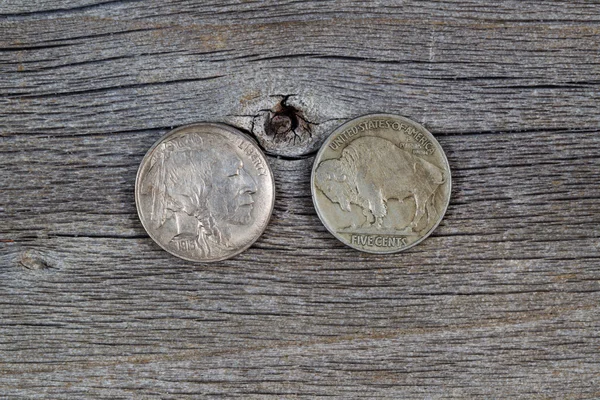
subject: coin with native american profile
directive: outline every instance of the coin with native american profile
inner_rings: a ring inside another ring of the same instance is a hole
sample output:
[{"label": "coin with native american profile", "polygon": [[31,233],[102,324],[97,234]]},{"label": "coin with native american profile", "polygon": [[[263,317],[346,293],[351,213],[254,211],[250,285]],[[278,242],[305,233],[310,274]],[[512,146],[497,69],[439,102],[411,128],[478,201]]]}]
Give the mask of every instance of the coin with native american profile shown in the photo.
[{"label": "coin with native american profile", "polygon": [[264,155],[255,142],[241,132],[227,125],[211,123],[199,123],[178,128],[168,133],[152,146],[142,161],[136,178],[135,197],[139,218],[151,238],[165,250],[174,255],[189,261],[202,262],[218,261],[235,256],[251,246],[265,230],[273,210],[275,194],[273,175]]},{"label": "coin with native american profile", "polygon": [[403,117],[387,114],[373,114],[359,117],[344,124],[335,130],[323,144],[315,159],[311,177],[311,188],[314,205],[318,215],[325,226],[334,236],[347,245],[361,251],[382,254],[399,252],[419,243],[431,234],[441,221],[449,204],[451,189],[451,178],[449,165],[442,148],[430,132],[415,122]]}]

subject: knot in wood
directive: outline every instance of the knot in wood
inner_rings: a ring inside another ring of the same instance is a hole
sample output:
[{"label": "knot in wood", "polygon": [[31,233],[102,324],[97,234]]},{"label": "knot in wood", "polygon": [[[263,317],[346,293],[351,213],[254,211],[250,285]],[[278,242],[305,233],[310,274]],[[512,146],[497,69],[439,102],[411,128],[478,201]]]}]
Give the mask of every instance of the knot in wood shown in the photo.
[{"label": "knot in wood", "polygon": [[250,100],[241,101],[241,109],[222,121],[249,132],[267,154],[280,156],[301,157],[316,151],[326,136],[334,127],[338,125],[342,118],[332,117],[332,110],[339,108],[333,99],[317,97],[307,94],[282,94],[254,95]]},{"label": "knot in wood", "polygon": [[28,270],[41,270],[56,269],[56,262],[42,252],[30,249],[23,252],[19,258],[18,262],[20,266]]},{"label": "knot in wood", "polygon": [[273,140],[290,145],[300,145],[310,137],[311,133],[311,128],[308,122],[304,119],[302,111],[293,106],[288,103],[288,99],[292,96],[284,96],[282,100],[268,113],[268,117],[265,122],[265,126],[264,130],[267,135],[273,137]]},{"label": "knot in wood", "polygon": [[270,120],[269,125],[267,132],[273,135],[280,135],[288,133],[292,130],[293,121],[291,117],[287,115],[281,114],[274,114]]}]

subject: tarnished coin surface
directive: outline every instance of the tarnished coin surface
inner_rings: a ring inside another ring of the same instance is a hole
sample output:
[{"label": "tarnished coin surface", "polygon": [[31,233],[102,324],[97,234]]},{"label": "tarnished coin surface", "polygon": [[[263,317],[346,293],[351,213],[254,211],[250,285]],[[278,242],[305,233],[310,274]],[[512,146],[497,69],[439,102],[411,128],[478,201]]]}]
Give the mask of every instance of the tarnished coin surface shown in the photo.
[{"label": "tarnished coin surface", "polygon": [[323,144],[315,160],[311,178],[312,198],[319,217],[327,229],[342,242],[349,246],[362,251],[381,254],[398,252],[414,246],[429,236],[442,220],[448,206],[451,190],[451,177],[448,161],[439,143],[424,127],[406,118],[387,114],[373,114],[354,119],[337,128]]},{"label": "tarnished coin surface", "polygon": [[178,128],[170,132],[153,145],[144,158],[139,168],[136,180],[135,197],[139,218],[151,238],[169,253],[190,261],[201,262],[219,261],[238,254],[253,244],[264,231],[268,223],[273,209],[275,193],[273,175],[264,155],[254,142],[242,133],[227,125],[208,123],[201,123]]}]

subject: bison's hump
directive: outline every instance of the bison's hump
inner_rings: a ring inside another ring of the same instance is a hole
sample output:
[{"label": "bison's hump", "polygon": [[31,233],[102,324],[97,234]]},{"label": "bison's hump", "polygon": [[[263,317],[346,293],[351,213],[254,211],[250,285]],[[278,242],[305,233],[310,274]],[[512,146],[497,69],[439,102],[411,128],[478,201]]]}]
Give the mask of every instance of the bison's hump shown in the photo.
[{"label": "bison's hump", "polygon": [[376,153],[390,153],[399,150],[405,153],[405,151],[401,149],[392,142],[386,139],[378,137],[368,136],[364,136],[356,139],[349,144],[344,150],[356,150],[365,155],[375,152]]},{"label": "bison's hump", "polygon": [[365,168],[372,169],[394,169],[403,164],[402,169],[415,164],[415,157],[409,152],[399,147],[389,140],[380,137],[364,136],[356,139],[345,148],[342,153],[342,158],[346,162],[361,169]]},{"label": "bison's hump", "polygon": [[344,149],[341,159],[355,170],[368,170],[367,174],[371,176],[379,176],[387,179],[392,178],[399,174],[405,176],[409,176],[419,174],[418,170],[425,174],[426,179],[433,184],[442,184],[445,180],[444,171],[432,163],[401,148],[389,140],[379,137],[369,136],[365,136],[356,139]]}]

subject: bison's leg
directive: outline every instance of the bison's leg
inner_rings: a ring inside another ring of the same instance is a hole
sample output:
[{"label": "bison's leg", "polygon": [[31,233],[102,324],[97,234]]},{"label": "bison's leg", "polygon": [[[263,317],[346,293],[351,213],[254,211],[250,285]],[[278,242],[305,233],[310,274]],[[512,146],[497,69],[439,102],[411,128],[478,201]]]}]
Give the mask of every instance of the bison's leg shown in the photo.
[{"label": "bison's leg", "polygon": [[428,200],[426,203],[427,217],[427,226],[429,226],[429,225],[434,218],[438,215],[436,210],[432,203],[433,201],[433,194]]},{"label": "bison's leg", "polygon": [[387,208],[383,199],[380,194],[377,198],[378,199],[371,204],[371,211],[374,217],[374,221],[373,221],[377,228],[381,228],[383,225],[383,219],[387,214]]},{"label": "bison's leg", "polygon": [[376,224],[378,228],[381,227],[381,222],[387,213],[387,211],[381,190],[381,188],[379,188],[372,183],[360,182],[357,187],[362,206],[364,210],[368,210],[369,213],[367,219],[370,225]]},{"label": "bison's leg", "polygon": [[426,209],[426,197],[422,197],[420,194],[416,193],[415,192],[414,197],[416,207],[415,216],[414,214],[413,220],[410,225],[413,230],[417,227],[424,214],[425,214]]},{"label": "bison's leg", "polygon": [[368,207],[362,207],[362,212],[365,217],[365,221],[363,222],[362,226],[368,226],[372,225],[375,221],[375,217],[371,211]]},{"label": "bison's leg", "polygon": [[382,201],[377,201],[373,206],[371,210],[373,216],[373,220],[371,223],[375,225],[378,228],[382,228],[383,224],[383,219],[387,214],[387,209],[384,202]]}]

